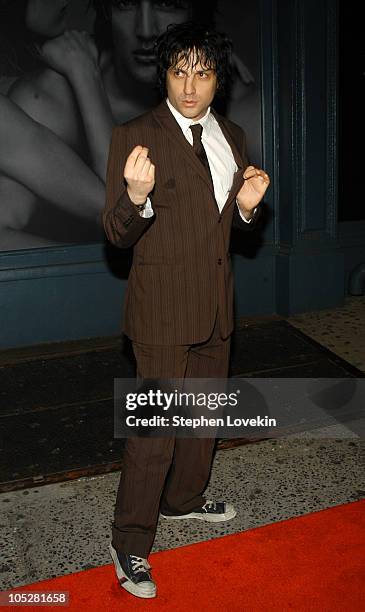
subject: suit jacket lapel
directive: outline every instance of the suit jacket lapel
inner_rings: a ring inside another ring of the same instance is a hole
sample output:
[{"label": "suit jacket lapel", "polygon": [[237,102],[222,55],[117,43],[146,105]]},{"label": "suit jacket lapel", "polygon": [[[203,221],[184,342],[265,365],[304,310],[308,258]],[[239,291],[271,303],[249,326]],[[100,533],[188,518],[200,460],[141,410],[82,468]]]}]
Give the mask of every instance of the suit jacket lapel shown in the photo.
[{"label": "suit jacket lapel", "polygon": [[153,110],[153,114],[158,122],[166,131],[167,135],[178,147],[186,156],[188,161],[194,169],[210,188],[213,191],[208,173],[196,155],[192,147],[185,137],[179,125],[170,111],[165,100],[160,105]]}]

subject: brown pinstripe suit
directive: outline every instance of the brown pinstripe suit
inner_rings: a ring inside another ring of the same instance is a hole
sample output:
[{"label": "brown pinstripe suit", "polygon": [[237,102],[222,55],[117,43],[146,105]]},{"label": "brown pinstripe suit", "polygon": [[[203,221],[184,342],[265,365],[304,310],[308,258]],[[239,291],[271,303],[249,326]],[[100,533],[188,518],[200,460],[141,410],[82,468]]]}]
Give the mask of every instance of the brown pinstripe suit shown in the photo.
[{"label": "brown pinstripe suit", "polygon": [[[231,148],[238,168],[227,200],[220,214],[208,174],[164,101],[155,109],[113,130],[108,163],[105,210],[102,217],[108,239],[119,248],[134,245],[134,253],[124,306],[124,332],[132,339],[139,376],[146,378],[226,378],[228,371],[230,337],[233,327],[233,281],[229,251],[229,244],[232,222],[244,230],[253,230],[257,219],[249,224],[241,220],[234,200],[243,182],[243,172],[248,164],[243,130],[233,123],[214,114]],[[165,439],[131,438],[127,442],[118,492],[113,529],[113,544],[116,549],[146,557],[152,547],[160,506],[164,513],[186,513],[205,502],[202,494],[208,481],[215,439]],[[124,161],[137,144],[149,147],[149,157],[156,166],[156,184],[151,198],[155,216],[150,219],[142,218],[130,200],[123,179]]]},{"label": "brown pinstripe suit", "polygon": [[[105,230],[110,241],[118,247],[127,247],[135,244],[133,262],[129,278],[124,311],[124,331],[133,340],[150,344],[177,345],[197,343],[206,340],[211,333],[218,307],[220,315],[220,328],[222,337],[227,338],[233,330],[233,279],[229,251],[229,244],[232,219],[244,230],[252,230],[254,223],[247,224],[240,219],[234,199],[243,183],[243,171],[248,165],[244,134],[240,127],[214,113],[232,149],[238,169],[234,177],[232,189],[220,215],[206,170],[197,157],[164,101],[154,110],[113,130],[107,173],[106,207],[103,216]],[[152,220],[141,218],[129,198],[122,178],[125,160],[137,143],[150,148],[149,154],[156,167],[156,184],[151,200],[156,215]]]}]

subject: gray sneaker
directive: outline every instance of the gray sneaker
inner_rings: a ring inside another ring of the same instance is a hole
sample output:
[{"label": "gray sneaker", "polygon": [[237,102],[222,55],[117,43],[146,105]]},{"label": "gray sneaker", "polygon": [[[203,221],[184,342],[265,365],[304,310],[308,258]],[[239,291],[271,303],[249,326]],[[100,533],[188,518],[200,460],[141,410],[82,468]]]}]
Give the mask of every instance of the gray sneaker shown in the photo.
[{"label": "gray sneaker", "polygon": [[209,522],[222,522],[227,521],[235,517],[237,513],[233,505],[226,502],[215,502],[208,499],[204,504],[204,505],[191,511],[190,513],[178,515],[170,515],[161,513],[161,516],[166,519],[178,520],[181,519],[194,519],[203,520]]},{"label": "gray sneaker", "polygon": [[129,592],[134,595],[141,598],[152,598],[156,597],[156,586],[151,577],[150,571],[151,567],[148,563],[146,559],[138,556],[121,552],[117,552],[115,548],[110,543],[109,549],[120,585]]}]

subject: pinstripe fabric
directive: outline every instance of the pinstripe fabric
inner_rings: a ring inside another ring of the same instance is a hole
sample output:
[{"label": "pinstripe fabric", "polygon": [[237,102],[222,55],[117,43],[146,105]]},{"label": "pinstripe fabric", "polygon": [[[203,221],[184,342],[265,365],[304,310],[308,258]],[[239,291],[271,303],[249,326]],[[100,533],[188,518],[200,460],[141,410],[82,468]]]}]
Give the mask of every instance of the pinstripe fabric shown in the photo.
[{"label": "pinstripe fabric", "polygon": [[[131,438],[127,440],[123,461],[123,466],[117,495],[112,532],[113,546],[118,550],[147,557],[151,549],[155,535],[159,510],[168,513],[188,513],[194,508],[204,503],[203,493],[209,478],[215,439],[150,438]],[[191,346],[153,346],[133,342],[139,377],[144,378],[185,378],[198,378],[203,377],[226,378],[228,370],[230,339],[221,340],[217,319],[213,331],[207,342]]]},{"label": "pinstripe fabric", "polygon": [[[164,101],[156,109],[113,130],[108,162],[105,205],[103,220],[106,233],[112,243],[122,248],[134,245],[134,255],[124,305],[123,330],[131,339],[141,343],[167,345],[194,344],[208,339],[218,307],[220,315],[221,336],[226,339],[233,330],[233,279],[229,251],[229,244],[232,219],[243,230],[252,230],[256,223],[246,224],[236,212],[235,197],[243,182],[242,174],[248,163],[246,154],[244,133],[239,127],[215,114],[218,121],[232,149],[238,169],[234,177],[232,188],[221,214],[216,204],[209,176],[187,140]],[[129,199],[123,179],[123,170],[127,156],[137,144],[149,146],[151,158],[156,167],[156,185],[151,197],[155,214],[151,219],[142,219]]]}]

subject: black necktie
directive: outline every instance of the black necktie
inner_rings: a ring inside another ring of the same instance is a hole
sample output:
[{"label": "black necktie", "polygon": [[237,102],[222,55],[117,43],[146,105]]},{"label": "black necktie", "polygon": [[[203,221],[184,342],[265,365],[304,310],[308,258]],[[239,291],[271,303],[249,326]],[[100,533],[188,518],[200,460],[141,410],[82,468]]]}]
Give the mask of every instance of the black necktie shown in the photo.
[{"label": "black necktie", "polygon": [[214,185],[210,169],[208,158],[201,139],[202,134],[203,130],[203,126],[199,123],[190,126],[191,131],[193,136],[193,149],[195,153],[199,159],[206,169],[208,173],[212,186],[214,194]]}]

